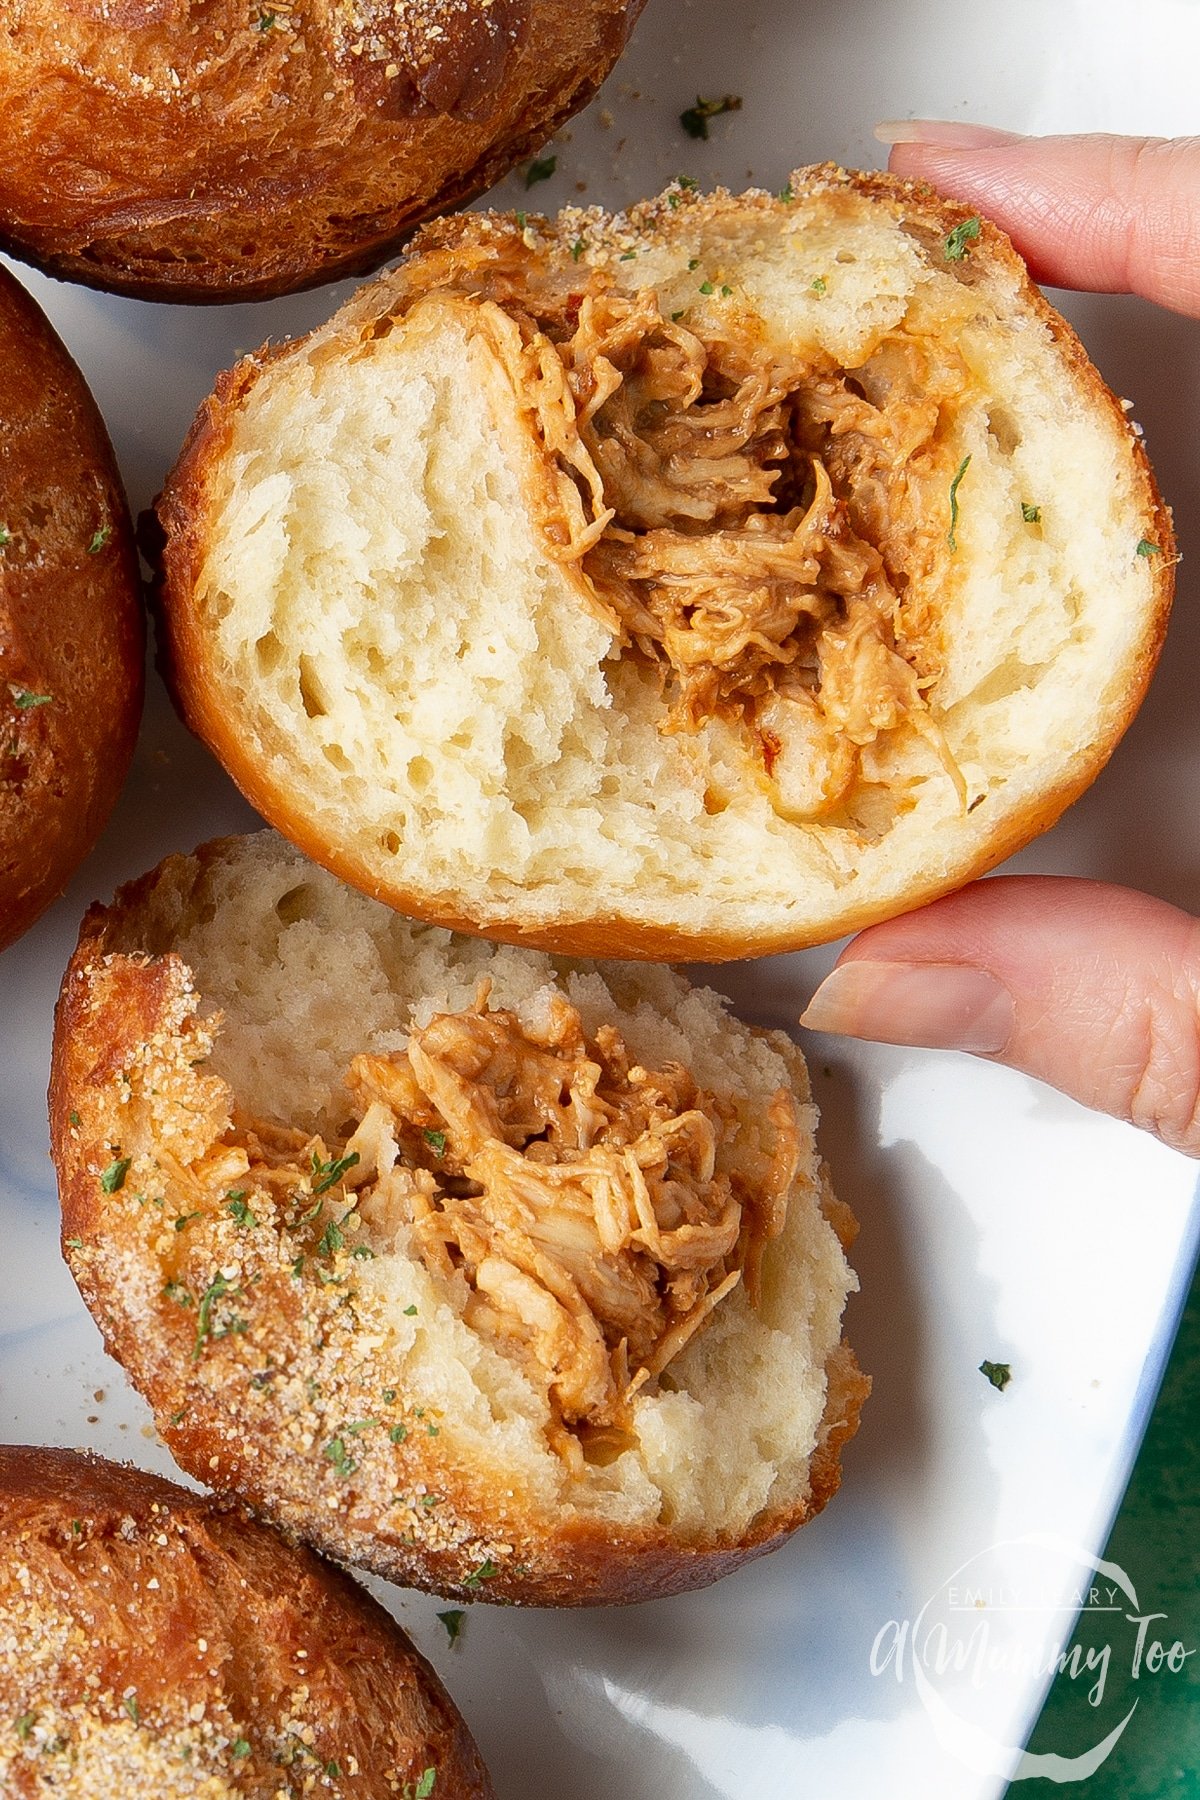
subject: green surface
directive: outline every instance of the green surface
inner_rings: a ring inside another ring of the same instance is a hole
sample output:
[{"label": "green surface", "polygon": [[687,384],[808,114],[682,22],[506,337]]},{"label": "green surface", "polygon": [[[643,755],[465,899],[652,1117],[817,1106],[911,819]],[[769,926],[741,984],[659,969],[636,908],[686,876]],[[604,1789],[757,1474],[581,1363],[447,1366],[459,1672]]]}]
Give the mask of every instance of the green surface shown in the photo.
[{"label": "green surface", "polygon": [[1166,1614],[1146,1627],[1147,1645],[1157,1636],[1166,1647],[1177,1640],[1192,1653],[1175,1673],[1164,1665],[1153,1675],[1144,1667],[1134,1681],[1128,1643],[1133,1633],[1125,1622],[1081,1614],[1071,1641],[1091,1648],[1097,1660],[1106,1641],[1112,1644],[1101,1711],[1087,1702],[1088,1675],[1072,1681],[1066,1673],[1057,1676],[1028,1747],[1032,1751],[1077,1757],[1092,1747],[1137,1702],[1137,1707],[1120,1739],[1096,1772],[1072,1787],[1043,1778],[1024,1779],[1009,1786],[1008,1800],[1047,1800],[1076,1792],[1091,1800],[1200,1800],[1200,1271],[1198,1267],[1152,1419],[1105,1552],[1105,1559],[1120,1565],[1135,1586],[1141,1612]]}]

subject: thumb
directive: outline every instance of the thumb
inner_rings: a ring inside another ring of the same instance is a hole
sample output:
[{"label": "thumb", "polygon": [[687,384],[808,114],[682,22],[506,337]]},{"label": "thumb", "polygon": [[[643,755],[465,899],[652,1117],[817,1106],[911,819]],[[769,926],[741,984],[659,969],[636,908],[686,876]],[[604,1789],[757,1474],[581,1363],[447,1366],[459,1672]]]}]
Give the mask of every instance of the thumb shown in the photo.
[{"label": "thumb", "polygon": [[877,135],[894,144],[889,161],[892,172],[929,182],[941,192],[977,208],[1005,229],[1041,283],[1104,292],[1131,292],[1191,316],[1200,315],[1200,138],[1160,139],[1093,135],[1026,138],[977,126],[920,120],[878,126]]},{"label": "thumb", "polygon": [[876,1041],[972,1051],[1038,1077],[1087,1104],[1150,1130],[1176,1149],[1200,1157],[1200,923],[1165,903],[1124,889],[1068,878],[1002,877],[981,881],[928,907],[869,929],[853,941],[807,1007],[801,1022],[814,1029]]}]

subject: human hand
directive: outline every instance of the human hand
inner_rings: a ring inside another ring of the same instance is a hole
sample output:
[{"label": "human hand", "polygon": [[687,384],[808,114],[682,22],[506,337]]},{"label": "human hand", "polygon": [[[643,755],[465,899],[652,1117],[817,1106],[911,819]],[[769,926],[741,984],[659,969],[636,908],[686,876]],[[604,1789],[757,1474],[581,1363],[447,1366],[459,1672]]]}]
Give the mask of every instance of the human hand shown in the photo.
[{"label": "human hand", "polygon": [[[1066,878],[1002,877],[978,882],[921,910],[864,931],[848,946],[802,1016],[810,1028],[873,1040],[971,1051],[1033,1074],[1090,1105],[1153,1131],[1171,1146],[1200,1157],[1200,923],[1166,903],[1122,889]],[[1200,139],[1144,140],[1101,136],[1026,138],[975,126],[917,121],[879,127],[879,135],[893,144],[889,167],[979,209],[1007,231],[1040,282],[1091,290],[1134,293],[1200,318]]]}]

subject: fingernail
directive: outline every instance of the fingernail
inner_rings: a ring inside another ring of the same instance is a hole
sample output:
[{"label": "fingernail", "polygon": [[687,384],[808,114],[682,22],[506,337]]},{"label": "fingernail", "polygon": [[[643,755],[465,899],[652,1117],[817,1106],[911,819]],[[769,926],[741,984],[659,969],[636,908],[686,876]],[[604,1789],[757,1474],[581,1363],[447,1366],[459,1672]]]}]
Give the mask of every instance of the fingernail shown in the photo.
[{"label": "fingernail", "polygon": [[888,145],[911,143],[929,144],[949,148],[971,149],[1018,141],[1020,134],[975,123],[920,119],[879,122],[874,129],[876,139]]},{"label": "fingernail", "polygon": [[834,970],[815,992],[800,1022],[811,1029],[879,1042],[995,1054],[1004,1048],[1012,1033],[1015,1015],[1012,997],[1006,987],[987,971],[957,965],[881,963],[854,960]]}]

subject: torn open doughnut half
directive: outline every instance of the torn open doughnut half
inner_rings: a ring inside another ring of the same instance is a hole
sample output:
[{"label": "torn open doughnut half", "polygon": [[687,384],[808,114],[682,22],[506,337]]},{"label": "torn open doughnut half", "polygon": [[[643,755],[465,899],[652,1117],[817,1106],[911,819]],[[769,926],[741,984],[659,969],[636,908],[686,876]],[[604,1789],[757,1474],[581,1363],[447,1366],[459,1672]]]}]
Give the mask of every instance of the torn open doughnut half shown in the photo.
[{"label": "torn open doughnut half", "polygon": [[624,215],[466,216],[427,227],[400,267],[363,289],[319,332],[239,363],[202,410],[163,496],[165,629],[174,682],[186,716],[269,820],[321,863],[402,910],[455,927],[575,953],[712,959],[774,951],[832,937],[961,885],[1046,828],[1092,780],[1135,712],[1158,652],[1172,588],[1173,539],[1135,429],[1000,232],[920,186],[823,167],[798,173],[782,195],[701,196],[684,183]]},{"label": "torn open doughnut half", "polygon": [[802,1056],[787,1038],[741,1025],[718,997],[663,967],[565,962],[411,922],[336,880],[270,833],[172,858],[87,918],[58,1006],[51,1103],[66,1255],[85,1298],[180,1463],[206,1483],[241,1496],[328,1552],[393,1579],[461,1597],[547,1604],[629,1601],[699,1586],[778,1543],[829,1499],[868,1385],[841,1336],[853,1219],[833,1198],[813,1141],[815,1115]]},{"label": "torn open doughnut half", "polygon": [[493,1789],[465,1725],[437,1677],[390,1616],[347,1575],[252,1519],[244,1507],[222,1504],[142,1471],[66,1450],[0,1445],[0,1791],[11,1800],[263,1800],[493,1800]]}]

